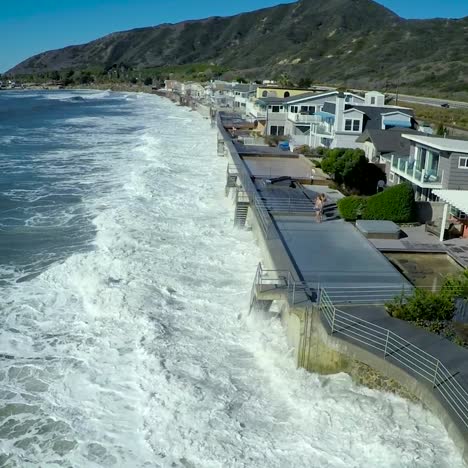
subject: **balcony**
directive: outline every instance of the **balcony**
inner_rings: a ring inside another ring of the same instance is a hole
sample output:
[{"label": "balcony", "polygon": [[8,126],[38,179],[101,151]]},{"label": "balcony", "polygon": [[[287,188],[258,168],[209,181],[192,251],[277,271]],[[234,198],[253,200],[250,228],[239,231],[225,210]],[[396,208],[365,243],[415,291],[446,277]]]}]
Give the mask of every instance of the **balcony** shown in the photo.
[{"label": "balcony", "polygon": [[322,122],[322,120],[319,116],[307,114],[297,114],[289,113],[288,118],[289,116],[289,119],[296,123],[308,123],[306,124],[314,123],[318,123]]},{"label": "balcony", "polygon": [[419,166],[417,161],[408,157],[396,158],[393,154],[391,157],[391,171],[405,178],[411,182],[423,188],[442,188],[442,184],[444,175],[444,171],[435,170],[422,167]]}]

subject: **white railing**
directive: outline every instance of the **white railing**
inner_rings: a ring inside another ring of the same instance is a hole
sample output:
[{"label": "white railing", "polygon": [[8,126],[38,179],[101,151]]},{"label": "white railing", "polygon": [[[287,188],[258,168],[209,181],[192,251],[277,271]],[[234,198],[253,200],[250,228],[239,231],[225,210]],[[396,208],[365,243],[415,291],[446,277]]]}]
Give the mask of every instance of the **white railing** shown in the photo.
[{"label": "white railing", "polygon": [[406,293],[411,294],[413,287],[404,283],[399,284],[368,286],[360,286],[356,285],[348,286],[327,286],[326,288],[327,294],[333,304],[351,304],[355,305],[359,304],[366,305],[382,305],[393,300],[394,298],[399,296],[403,297]]},{"label": "white railing", "polygon": [[298,123],[302,122],[303,123],[322,123],[322,118],[318,116],[307,114],[297,114],[289,113],[289,118],[295,122]]},{"label": "white railing", "polygon": [[464,426],[468,429],[468,392],[457,379],[458,372],[451,373],[440,360],[388,329],[379,326],[336,308],[327,290],[320,288],[319,299],[319,313],[330,329],[329,334],[346,337],[367,348],[371,348],[374,354],[381,355],[384,359],[393,361],[397,366],[429,384],[434,392],[438,393],[460,420]]}]

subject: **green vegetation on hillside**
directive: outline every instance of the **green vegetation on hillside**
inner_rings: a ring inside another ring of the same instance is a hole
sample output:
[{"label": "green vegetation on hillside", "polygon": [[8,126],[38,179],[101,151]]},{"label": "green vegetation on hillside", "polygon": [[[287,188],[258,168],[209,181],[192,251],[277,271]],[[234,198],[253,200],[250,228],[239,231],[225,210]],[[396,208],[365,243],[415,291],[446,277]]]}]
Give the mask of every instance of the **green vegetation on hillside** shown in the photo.
[{"label": "green vegetation on hillside", "polygon": [[[323,82],[350,88],[379,89],[399,87],[400,91],[413,89],[418,93],[445,93],[457,98],[468,97],[468,70],[466,50],[466,33],[468,18],[453,20],[442,19],[414,21],[404,20],[374,1],[368,0],[302,0],[295,3],[287,4],[226,18],[215,17],[204,20],[132,30],[112,34],[84,45],[68,47],[59,51],[47,52],[28,59],[11,70],[10,75],[36,75],[53,71],[102,69],[107,74],[114,68],[112,79],[131,70],[135,78],[143,81],[147,74],[185,76],[195,77],[200,73],[208,78],[221,72],[225,77],[253,79],[275,78],[304,85]],[[200,71],[194,64],[210,64]]]},{"label": "green vegetation on hillside", "polygon": [[22,74],[15,77],[24,83],[36,83],[41,84],[51,82],[60,82],[66,86],[96,83],[98,84],[105,83],[128,83],[161,86],[166,79],[174,79],[184,81],[193,81],[204,82],[218,78],[228,71],[225,67],[209,64],[197,64],[157,67],[137,69],[130,67],[121,64],[107,68],[100,67],[88,68],[80,70],[68,69],[60,70],[44,71],[31,74]]}]

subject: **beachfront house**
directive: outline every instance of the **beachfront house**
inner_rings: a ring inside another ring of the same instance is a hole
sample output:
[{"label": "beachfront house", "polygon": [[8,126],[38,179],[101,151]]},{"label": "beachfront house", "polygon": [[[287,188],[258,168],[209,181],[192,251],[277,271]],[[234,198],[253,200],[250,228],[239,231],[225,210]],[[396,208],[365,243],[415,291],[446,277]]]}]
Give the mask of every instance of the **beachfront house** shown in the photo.
[{"label": "beachfront house", "polygon": [[393,154],[399,157],[402,156],[408,155],[410,150],[410,141],[406,138],[401,137],[404,134],[420,134],[421,130],[415,130],[404,128],[397,128],[386,129],[386,130],[371,128],[365,130],[356,140],[356,142],[361,144],[367,158],[371,162],[376,163],[380,163],[381,158],[384,158],[389,155]]},{"label": "beachfront house", "polygon": [[[274,96],[260,97],[247,104],[246,112],[250,118],[258,123],[258,128],[267,135],[289,135],[292,148],[306,144],[310,146],[329,146],[329,143],[322,140],[331,138],[333,134],[333,115],[324,111],[327,104],[333,104],[336,100],[340,93],[336,91],[324,93],[316,93],[308,91],[287,98]],[[344,99],[352,105],[364,103],[364,98],[352,93],[344,93]]]},{"label": "beachfront house", "polygon": [[246,109],[247,103],[251,97],[254,97],[256,92],[257,86],[253,84],[235,84],[232,88],[233,106],[234,110],[238,111],[244,115],[246,114]]},{"label": "beachfront house", "polygon": [[403,133],[401,137],[409,141],[409,148],[406,154],[391,153],[381,157],[381,162],[386,164],[387,178],[389,185],[397,184],[403,182],[409,182],[414,186],[416,200],[433,201],[438,197],[432,192],[437,189],[460,190],[468,190],[468,140],[432,136],[419,133]]},{"label": "beachfront house", "polygon": [[363,148],[363,143],[357,139],[367,130],[380,130],[384,131],[397,128],[415,130],[417,129],[417,123],[414,118],[414,113],[412,109],[398,106],[391,106],[385,105],[383,94],[375,92],[368,92],[361,102],[356,102],[356,98],[350,100],[346,93],[341,93],[336,96],[334,102],[329,101],[323,106],[322,111],[318,116],[319,120],[317,128],[323,128],[324,124],[328,134],[318,133],[312,125],[312,140],[317,143],[313,146],[323,146],[331,148],[343,147],[348,148]]}]

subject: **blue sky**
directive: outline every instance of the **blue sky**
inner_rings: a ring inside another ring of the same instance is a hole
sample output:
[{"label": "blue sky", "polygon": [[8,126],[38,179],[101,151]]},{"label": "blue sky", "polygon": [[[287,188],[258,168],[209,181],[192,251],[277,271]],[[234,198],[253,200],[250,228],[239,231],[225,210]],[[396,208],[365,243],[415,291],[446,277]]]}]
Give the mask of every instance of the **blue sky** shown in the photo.
[{"label": "blue sky", "polygon": [[[281,0],[233,0],[229,1],[209,0],[103,0],[27,0],[15,1],[3,0],[0,9],[0,72],[3,72],[30,56],[43,51],[86,42],[112,32],[140,27],[217,15],[229,15],[277,4]],[[468,0],[378,0],[404,18],[459,17],[468,16]]]}]

